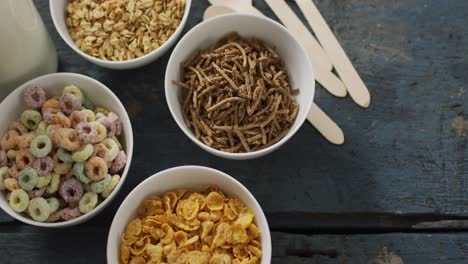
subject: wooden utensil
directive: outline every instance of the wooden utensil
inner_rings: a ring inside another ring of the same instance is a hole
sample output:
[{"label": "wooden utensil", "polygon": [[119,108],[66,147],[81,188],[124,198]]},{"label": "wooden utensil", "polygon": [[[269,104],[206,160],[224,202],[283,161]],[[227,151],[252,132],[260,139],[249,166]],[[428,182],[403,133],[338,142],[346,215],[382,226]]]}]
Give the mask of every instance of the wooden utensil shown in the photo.
[{"label": "wooden utensil", "polygon": [[[307,119],[329,142],[339,145],[344,143],[344,135],[342,131],[334,121],[322,110],[313,102],[308,114]],[[204,20],[208,19],[212,17],[229,13],[235,12],[236,11],[225,6],[216,6],[214,5],[207,8],[203,16]]]},{"label": "wooden utensil", "polygon": [[330,142],[334,144],[340,145],[344,143],[344,135],[342,131],[334,121],[320,108],[314,103],[313,103],[307,117],[307,119],[326,139]]},{"label": "wooden utensil", "polygon": [[[359,105],[365,108],[369,106],[371,99],[369,91],[357,72],[352,63],[339,43],[329,26],[312,0],[295,0],[311,27],[316,37],[332,62],[336,71],[345,85],[352,99]],[[271,6],[275,6],[276,10],[284,9],[284,7],[288,5],[284,1],[270,0],[265,0]]]},{"label": "wooden utensil", "polygon": [[[328,91],[335,96],[340,97],[344,97],[347,93],[346,88],[340,79],[336,75],[331,72],[332,65],[328,57],[316,40],[299,19],[298,19],[290,8],[286,15],[281,14],[280,16],[277,14],[279,18],[283,23],[299,40],[306,49],[308,51],[309,57],[314,67],[315,73],[316,74],[315,79]],[[250,0],[208,0],[213,4],[219,5],[230,8],[237,12],[265,16],[261,12],[252,5]],[[293,15],[289,14],[290,11]]]},{"label": "wooden utensil", "polygon": [[203,20],[206,20],[212,17],[218,16],[219,15],[226,14],[234,12],[236,12],[232,9],[224,6],[216,5],[210,5],[205,11],[203,16]]}]

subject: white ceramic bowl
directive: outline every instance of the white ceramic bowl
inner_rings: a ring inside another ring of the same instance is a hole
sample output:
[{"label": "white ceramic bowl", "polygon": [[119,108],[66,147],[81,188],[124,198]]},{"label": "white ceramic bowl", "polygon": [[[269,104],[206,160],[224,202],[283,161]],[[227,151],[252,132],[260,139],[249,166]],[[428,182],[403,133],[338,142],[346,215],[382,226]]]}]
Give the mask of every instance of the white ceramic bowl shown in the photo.
[{"label": "white ceramic bowl", "polygon": [[[294,36],[282,25],[270,19],[246,14],[229,14],[208,19],[193,28],[179,41],[170,57],[166,70],[165,81],[165,91],[167,103],[171,113],[177,124],[188,137],[204,150],[221,157],[232,159],[250,159],[262,156],[276,150],[294,135],[304,122],[312,104],[315,88],[315,84],[313,68],[306,51]],[[180,80],[180,66],[195,50],[206,48],[213,45],[223,36],[234,31],[243,36],[259,38],[276,49],[288,69],[291,85],[300,89],[300,93],[295,97],[299,105],[299,113],[289,132],[279,141],[270,147],[258,151],[247,153],[229,153],[211,148],[195,137],[194,133],[186,126],[183,118],[181,105],[179,101],[183,89],[172,84],[172,80]]]},{"label": "white ceramic bowl", "polygon": [[126,198],[120,206],[114,218],[109,232],[107,244],[107,263],[119,263],[120,239],[127,224],[136,217],[136,210],[140,203],[146,198],[151,195],[161,195],[165,192],[178,188],[184,188],[196,190],[200,190],[210,185],[217,185],[225,194],[236,196],[246,204],[255,214],[255,221],[261,232],[260,242],[262,243],[262,257],[261,264],[270,264],[272,251],[270,231],[266,218],[260,206],[252,194],[239,182],[232,177],[220,171],[210,168],[198,166],[182,166],[168,169],[155,174],[138,185]]},{"label": "white ceramic bowl", "polygon": [[76,52],[88,61],[100,66],[111,69],[131,69],[143,66],[156,60],[169,50],[175,43],[179,37],[186,23],[190,9],[192,0],[184,0],[186,1],[184,14],[181,22],[176,30],[165,43],[155,50],[141,57],[129,60],[121,61],[110,61],[97,58],[85,53],[79,49],[72,39],[65,24],[66,14],[65,12],[67,4],[69,0],[50,0],[49,3],[51,16],[56,29],[59,34],[66,43]]},{"label": "white ceramic bowl", "polygon": [[64,227],[78,224],[90,219],[104,209],[112,200],[117,194],[125,181],[131,162],[133,151],[133,135],[130,120],[124,106],[113,92],[103,84],[89,77],[83,75],[72,73],[55,73],[39,77],[27,82],[16,89],[6,97],[0,105],[0,135],[3,135],[7,130],[10,123],[14,120],[18,119],[22,112],[26,109],[23,100],[23,93],[24,89],[31,85],[39,85],[44,89],[48,97],[56,95],[60,95],[64,87],[71,84],[78,86],[92,101],[97,106],[102,106],[119,115],[122,121],[123,127],[123,132],[121,136],[123,148],[126,152],[128,160],[120,181],[112,193],[100,204],[92,211],[75,219],[63,222],[49,223],[37,222],[21,213],[18,213],[12,210],[4,192],[0,192],[0,207],[11,216],[25,223],[42,227]]}]

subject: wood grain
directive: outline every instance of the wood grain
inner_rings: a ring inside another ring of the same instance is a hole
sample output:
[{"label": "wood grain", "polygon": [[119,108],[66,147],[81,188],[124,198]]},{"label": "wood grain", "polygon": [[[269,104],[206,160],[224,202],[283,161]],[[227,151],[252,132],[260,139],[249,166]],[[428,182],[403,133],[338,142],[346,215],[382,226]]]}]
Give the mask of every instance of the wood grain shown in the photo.
[{"label": "wood grain", "polygon": [[[340,124],[347,136],[347,143],[339,147],[326,143],[311,126],[305,124],[294,138],[278,151],[258,160],[236,162],[220,159],[202,151],[183,135],[170,116],[164,97],[164,71],[170,52],[157,61],[143,68],[129,71],[110,71],[88,63],[71,50],[59,37],[52,25],[48,10],[48,1],[34,0],[52,36],[60,57],[61,71],[79,72],[100,80],[111,88],[123,102],[131,117],[135,136],[135,153],[127,182],[113,203],[95,218],[77,227],[53,230],[25,226],[0,214],[0,263],[105,263],[106,238],[115,210],[130,190],[150,175],[165,168],[186,164],[206,165],[228,172],[248,187],[264,208],[273,231],[273,263],[358,263],[372,263],[385,247],[407,263],[425,264],[430,263],[453,264],[467,262],[468,178],[468,138],[451,131],[452,120],[458,116],[468,117],[468,74],[468,33],[465,29],[468,15],[468,2],[461,0],[448,1],[426,0],[381,0],[317,1],[318,8],[334,31],[373,95],[373,105],[367,110],[359,109],[349,100],[339,100],[318,89],[315,101]],[[202,14],[208,5],[207,1],[194,1],[185,32],[202,20]],[[275,17],[262,0],[256,0],[253,5],[270,17]],[[298,15],[297,6],[288,1]]]},{"label": "wood grain", "polygon": [[[451,131],[452,120],[459,114],[467,114],[468,94],[466,69],[468,65],[468,33],[465,29],[468,12],[468,1],[452,1],[448,3],[432,0],[395,1],[353,0],[349,1],[318,1],[318,7],[337,36],[374,96],[375,107],[364,110],[355,106],[351,100],[337,99],[318,89],[315,100],[340,126],[346,135],[347,142],[339,147],[326,142],[310,124],[305,124],[287,144],[275,152],[263,158],[249,161],[232,161],[219,158],[202,151],[181,132],[169,113],[164,96],[164,71],[170,52],[155,62],[142,68],[128,71],[113,71],[98,67],[82,59],[61,40],[52,25],[46,1],[35,1],[57,47],[60,58],[61,71],[79,72],[97,79],[112,89],[123,102],[131,116],[135,137],[134,158],[127,181],[117,198],[103,214],[111,214],[133,187],[152,174],[166,168],[187,164],[206,165],[225,171],[239,180],[251,190],[267,213],[298,212],[348,213],[353,212],[385,212],[405,214],[424,213],[444,213],[468,216],[468,201],[467,138],[459,136]],[[201,21],[208,2],[193,2],[185,32]],[[263,1],[254,1],[254,5],[269,17],[275,17]],[[292,8],[299,14],[297,7],[291,3]]]},{"label": "wood grain", "polygon": [[[406,263],[415,264],[435,263],[442,264],[458,264],[468,261],[468,233],[443,234],[427,234],[423,233],[415,234],[398,233],[388,234],[334,235],[323,234],[317,235],[307,235],[278,232],[272,232],[273,251],[272,263],[277,264],[289,263],[294,264],[305,263],[310,264],[317,263],[324,264],[339,263],[356,264],[371,263],[386,251],[388,256],[391,252]],[[0,226],[2,237],[0,241],[0,254],[2,258],[2,263],[9,264],[32,263],[62,264],[101,263],[106,263],[106,243],[108,230],[106,226],[92,226],[86,224],[81,226],[64,229],[42,229],[29,226]]]}]

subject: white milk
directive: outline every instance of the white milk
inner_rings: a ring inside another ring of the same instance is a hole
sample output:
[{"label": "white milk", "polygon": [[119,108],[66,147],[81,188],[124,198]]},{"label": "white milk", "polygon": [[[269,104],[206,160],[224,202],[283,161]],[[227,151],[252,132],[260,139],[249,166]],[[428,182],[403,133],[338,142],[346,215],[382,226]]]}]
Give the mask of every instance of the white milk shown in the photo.
[{"label": "white milk", "polygon": [[54,46],[40,16],[31,0],[0,0],[0,102],[14,89],[23,83],[38,76],[57,71],[57,54]]}]

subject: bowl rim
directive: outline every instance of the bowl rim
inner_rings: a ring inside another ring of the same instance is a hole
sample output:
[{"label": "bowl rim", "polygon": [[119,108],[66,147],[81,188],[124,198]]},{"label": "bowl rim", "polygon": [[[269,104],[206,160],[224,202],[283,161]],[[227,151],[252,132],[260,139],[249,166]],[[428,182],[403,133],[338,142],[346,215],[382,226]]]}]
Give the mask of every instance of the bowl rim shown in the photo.
[{"label": "bowl rim", "polygon": [[[35,82],[50,78],[72,76],[88,80],[96,86],[105,90],[117,103],[117,107],[122,108],[128,120],[128,125],[129,131],[126,130],[123,132],[128,133],[129,140],[128,145],[125,141],[127,158],[127,163],[124,169],[119,182],[109,196],[98,205],[90,212],[82,215],[74,219],[66,221],[49,223],[45,222],[39,222],[22,215],[23,214],[12,211],[13,214],[3,208],[2,203],[0,206],[3,211],[12,217],[24,223],[39,227],[54,228],[61,228],[76,225],[91,219],[102,211],[105,207],[111,203],[118,193],[123,185],[128,174],[131,164],[133,153],[134,138],[133,137],[133,131],[130,118],[124,106],[118,97],[104,84],[92,78],[85,75],[74,73],[62,72],[60,73],[53,73],[40,76],[30,80],[22,84],[16,88],[4,99],[0,105],[0,110],[3,106],[4,102],[13,98],[14,94],[19,92],[19,90],[23,89],[28,85]],[[8,201],[5,206],[9,206]]]},{"label": "bowl rim", "polygon": [[[110,66],[114,66],[126,64],[136,64],[145,62],[145,60],[162,52],[167,48],[171,46],[176,37],[180,34],[184,27],[188,18],[192,0],[185,0],[185,5],[184,14],[180,23],[177,28],[167,40],[160,46],[151,52],[140,57],[135,58],[128,60],[118,61],[104,60],[90,55],[84,52],[79,48],[77,46],[74,41],[66,36],[66,33],[58,28],[59,23],[65,23],[65,21],[59,21],[55,14],[53,10],[55,8],[57,0],[49,0],[49,9],[52,19],[55,28],[64,42],[71,48],[76,52],[85,58],[92,62],[96,64],[101,63],[106,64]],[[68,2],[70,0],[64,0]]]},{"label": "bowl rim", "polygon": [[[267,252],[262,252],[262,264],[265,257],[266,263],[271,263],[272,251],[271,234],[268,221],[262,208],[253,194],[239,181],[230,175],[222,171],[209,167],[197,165],[184,165],[168,168],[155,173],[138,184],[125,198],[120,205],[114,216],[108,233],[106,251],[106,258],[109,264],[111,251],[113,248],[112,243],[110,243],[111,235],[118,228],[116,225],[116,220],[121,212],[128,209],[125,208],[135,193],[139,192],[142,187],[143,186],[152,180],[172,171],[183,170],[199,170],[212,172],[229,181],[229,184],[237,185],[247,196],[259,210],[259,214],[255,215],[258,227],[258,222],[260,219],[264,222],[267,233],[262,235],[262,245],[266,245]],[[130,210],[137,210],[134,208]]]},{"label": "bowl rim", "polygon": [[315,72],[307,51],[302,44],[285,26],[270,18],[256,15],[241,13],[230,13],[228,14],[220,15],[203,21],[192,28],[179,40],[176,46],[175,46],[166,66],[165,81],[165,96],[168,107],[173,118],[179,127],[184,133],[188,137],[201,148],[210,153],[220,157],[231,159],[253,159],[267,154],[278,148],[295,135],[307,118],[307,114],[298,120],[299,121],[296,126],[292,126],[286,135],[274,144],[266,148],[252,152],[240,153],[235,153],[225,152],[211,147],[205,144],[194,136],[194,135],[181,119],[176,117],[174,108],[181,105],[174,106],[169,99],[169,89],[172,80],[169,80],[169,65],[173,65],[175,60],[173,55],[177,53],[180,49],[181,44],[186,41],[192,34],[208,24],[213,23],[224,24],[220,20],[232,17],[244,17],[262,20],[268,23],[289,35],[292,39],[300,47],[300,52],[304,54],[307,61],[307,65],[310,69],[312,78],[314,81],[310,86],[302,89],[314,89],[306,104],[302,104],[301,107],[306,107],[307,111],[309,111],[313,102],[315,94]]}]

